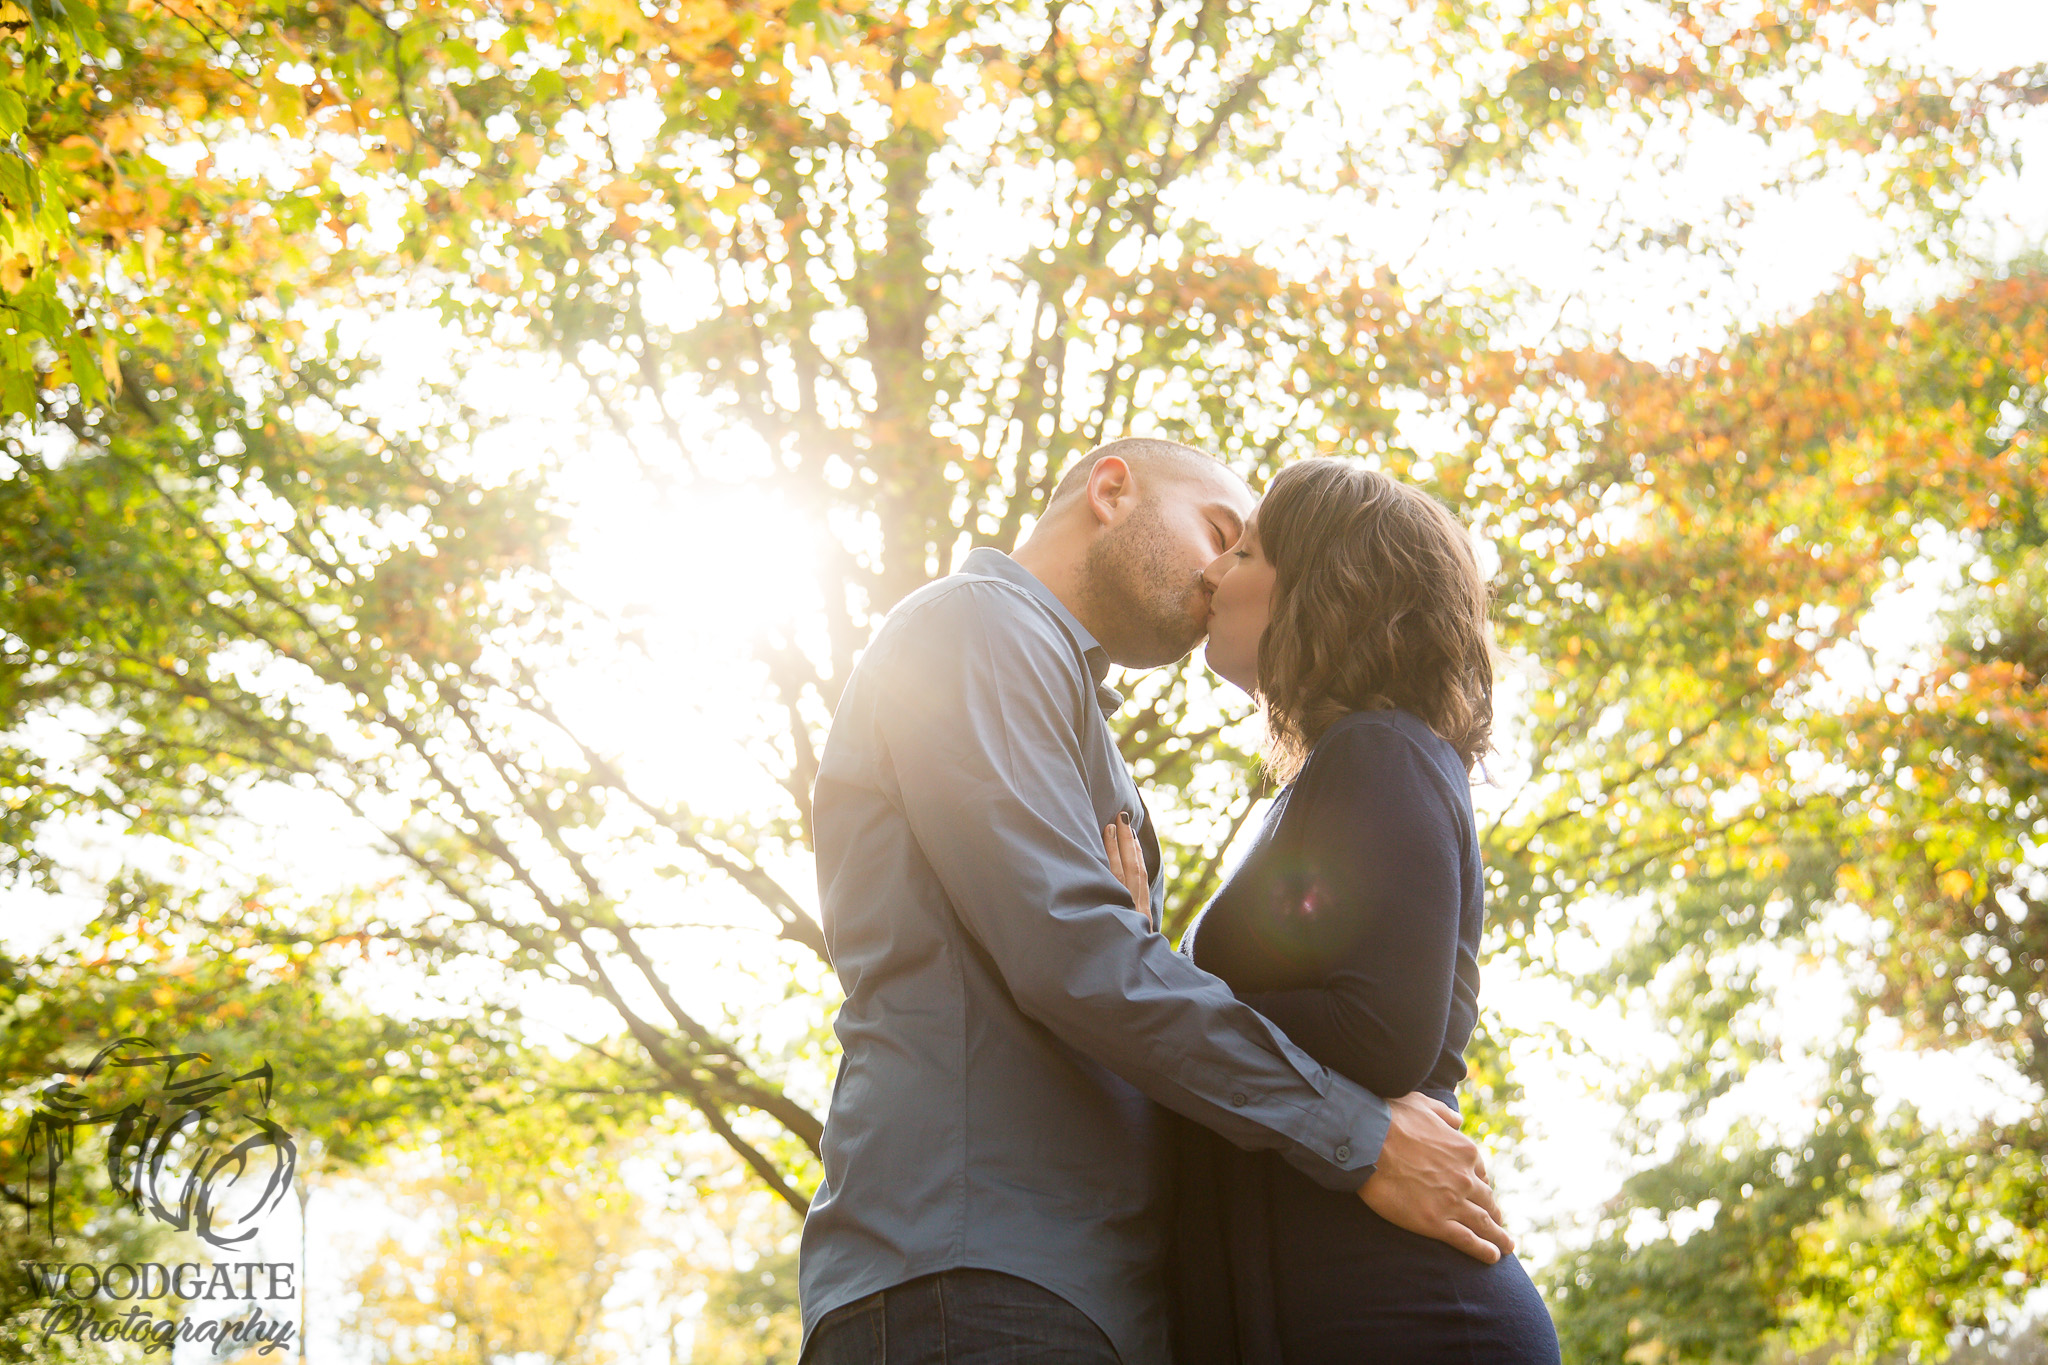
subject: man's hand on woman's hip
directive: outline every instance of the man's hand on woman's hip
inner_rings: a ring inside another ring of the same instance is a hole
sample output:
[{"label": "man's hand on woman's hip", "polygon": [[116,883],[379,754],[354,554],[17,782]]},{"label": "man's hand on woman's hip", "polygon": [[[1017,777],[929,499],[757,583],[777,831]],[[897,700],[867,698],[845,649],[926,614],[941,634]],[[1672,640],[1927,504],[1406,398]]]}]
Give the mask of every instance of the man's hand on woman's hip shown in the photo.
[{"label": "man's hand on woman's hip", "polygon": [[1374,1171],[1357,1193],[1379,1216],[1401,1227],[1444,1242],[1489,1265],[1514,1250],[1514,1242],[1502,1226],[1478,1145],[1461,1133],[1457,1111],[1417,1091],[1390,1101],[1392,1120]]}]

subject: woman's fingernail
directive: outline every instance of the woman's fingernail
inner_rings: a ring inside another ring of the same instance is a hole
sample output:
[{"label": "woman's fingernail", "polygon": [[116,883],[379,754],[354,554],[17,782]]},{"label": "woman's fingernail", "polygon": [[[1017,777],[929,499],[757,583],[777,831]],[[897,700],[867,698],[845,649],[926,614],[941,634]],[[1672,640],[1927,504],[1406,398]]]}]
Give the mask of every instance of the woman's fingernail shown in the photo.
[{"label": "woman's fingernail", "polygon": [[1127,827],[1131,823],[1127,812],[1119,811],[1118,816],[1118,823]]}]

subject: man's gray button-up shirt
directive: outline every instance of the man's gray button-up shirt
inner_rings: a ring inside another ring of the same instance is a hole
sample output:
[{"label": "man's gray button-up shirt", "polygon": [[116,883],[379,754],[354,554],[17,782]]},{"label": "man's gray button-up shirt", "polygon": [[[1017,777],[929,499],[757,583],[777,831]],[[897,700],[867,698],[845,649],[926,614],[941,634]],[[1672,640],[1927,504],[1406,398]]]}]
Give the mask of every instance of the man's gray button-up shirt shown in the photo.
[{"label": "man's gray button-up shirt", "polygon": [[[806,1336],[830,1310],[918,1276],[964,1266],[1017,1274],[1064,1296],[1101,1326],[1128,1365],[1168,1360],[1163,1274],[1165,1173],[1156,1100],[1249,1149],[1273,1149],[1327,1188],[1356,1189],[1370,1173],[1389,1123],[1386,1103],[1318,1064],[1153,931],[1162,895],[1154,832],[1104,718],[1120,699],[1103,685],[1109,662],[1098,642],[1037,578],[997,550],[977,549],[960,572],[915,592],[890,614],[846,684],[822,758],[813,804],[825,939],[847,996],[834,1025],[843,1049],[822,1145],[825,1176],[804,1226],[799,1279]],[[1100,832],[1128,811],[1153,864],[1151,903],[1141,913],[1109,868]]]}]

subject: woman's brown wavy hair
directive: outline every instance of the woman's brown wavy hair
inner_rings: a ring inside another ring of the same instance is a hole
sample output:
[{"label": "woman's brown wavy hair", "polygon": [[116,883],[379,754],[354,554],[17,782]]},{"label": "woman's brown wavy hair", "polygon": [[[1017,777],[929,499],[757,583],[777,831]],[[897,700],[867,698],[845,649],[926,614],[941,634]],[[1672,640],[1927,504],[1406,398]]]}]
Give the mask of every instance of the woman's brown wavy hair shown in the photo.
[{"label": "woman's brown wavy hair", "polygon": [[1286,466],[1274,476],[1256,514],[1258,544],[1277,572],[1271,615],[1258,647],[1257,678],[1269,735],[1266,766],[1278,781],[1292,780],[1323,733],[1340,717],[1356,710],[1406,708],[1423,720],[1457,751],[1469,770],[1491,747],[1494,663],[1489,616],[1491,589],[1479,569],[1467,531],[1445,506],[1421,490],[1345,460],[1311,457]]}]

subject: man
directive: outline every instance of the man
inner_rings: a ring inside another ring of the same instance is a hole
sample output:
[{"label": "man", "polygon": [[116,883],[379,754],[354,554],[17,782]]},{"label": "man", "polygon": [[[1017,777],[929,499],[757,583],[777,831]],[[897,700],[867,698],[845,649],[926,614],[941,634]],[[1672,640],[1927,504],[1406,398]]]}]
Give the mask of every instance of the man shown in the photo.
[{"label": "man", "polygon": [[[1382,1100],[1320,1066],[1155,932],[1163,895],[1156,836],[1105,720],[1120,699],[1102,684],[1110,663],[1144,669],[1182,658],[1204,635],[1212,582],[1254,506],[1248,488],[1210,457],[1175,443],[1124,439],[1098,448],[1068,471],[1015,559],[987,547],[970,553],[961,572],[916,591],[892,612],[847,682],[821,763],[813,804],[824,928],[847,997],[835,1026],[844,1050],[824,1137],[825,1181],[804,1225],[800,1277],[808,1365],[1017,1360],[1152,1365],[1168,1360],[1163,1261],[1164,1154],[1158,1101],[1250,1149],[1273,1149],[1326,1188],[1354,1190],[1385,1218],[1491,1261],[1508,1248],[1475,1146],[1427,1099]],[[1136,908],[1107,863],[1100,832],[1119,818],[1133,822],[1152,871],[1150,905]]]}]

